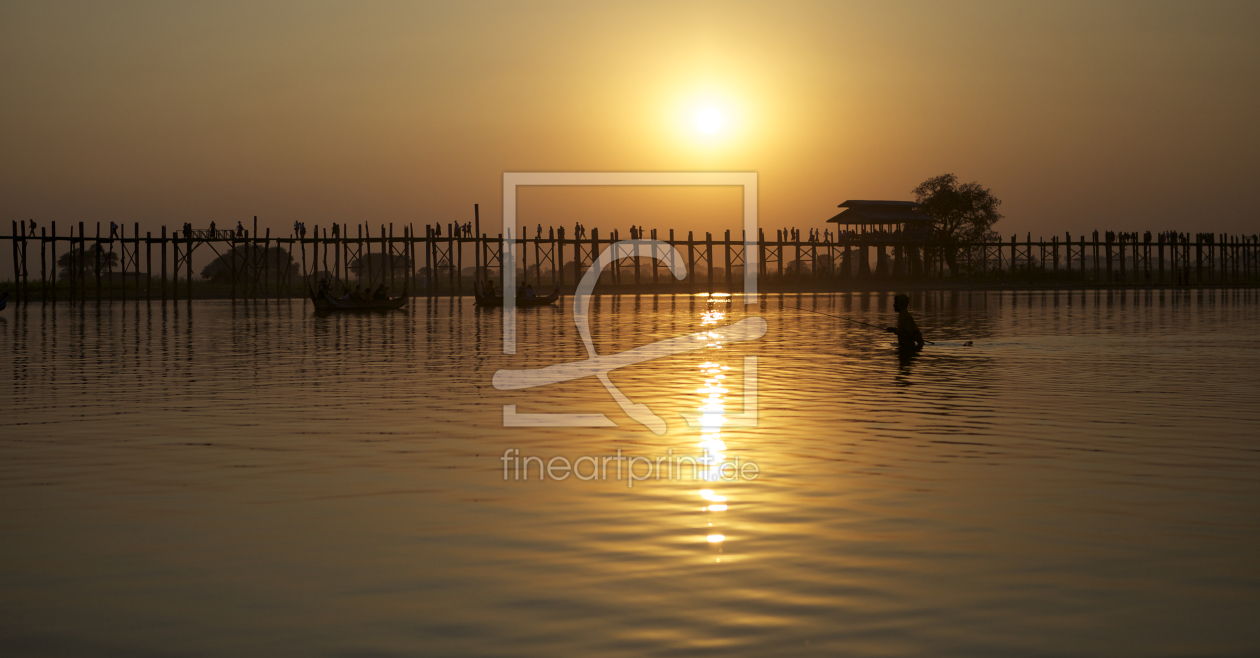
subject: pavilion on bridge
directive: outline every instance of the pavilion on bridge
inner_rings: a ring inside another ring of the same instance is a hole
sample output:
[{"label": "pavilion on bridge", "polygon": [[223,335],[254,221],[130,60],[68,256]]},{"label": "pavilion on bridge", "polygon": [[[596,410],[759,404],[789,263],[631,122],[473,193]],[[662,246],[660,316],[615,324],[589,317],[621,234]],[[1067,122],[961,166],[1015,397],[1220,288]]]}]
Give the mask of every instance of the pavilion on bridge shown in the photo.
[{"label": "pavilion on bridge", "polygon": [[[868,251],[870,245],[877,249],[876,276],[921,274],[923,269],[922,244],[927,242],[933,234],[934,219],[920,211],[917,203],[906,201],[868,200],[848,200],[838,206],[845,209],[826,221],[837,225],[837,237],[847,244],[856,244],[858,252],[857,276],[867,276],[871,274]],[[892,242],[894,253],[890,270],[886,248]],[[849,251],[846,247],[843,267],[850,267]]]}]

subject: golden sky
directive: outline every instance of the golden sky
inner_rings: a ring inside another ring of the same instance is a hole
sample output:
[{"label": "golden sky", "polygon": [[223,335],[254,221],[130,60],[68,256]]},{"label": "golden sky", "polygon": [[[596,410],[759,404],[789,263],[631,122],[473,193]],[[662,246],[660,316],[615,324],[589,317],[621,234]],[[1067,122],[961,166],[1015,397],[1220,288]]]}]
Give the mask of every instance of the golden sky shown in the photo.
[{"label": "golden sky", "polygon": [[[990,187],[1004,201],[1001,233],[1045,235],[1106,229],[1258,232],[1260,216],[1253,199],[1260,162],[1260,3],[797,2],[530,3],[304,2],[8,2],[0,5],[0,59],[3,233],[12,219],[72,221],[139,221],[145,231],[161,224],[230,225],[258,214],[261,224],[286,235],[295,219],[312,224],[466,221],[480,202],[483,228],[499,222],[503,171],[757,171],[762,227],[820,227],[844,199],[907,199],[919,181],[948,171]],[[739,225],[739,196],[711,190],[675,195],[556,191],[522,196],[524,221],[625,229],[635,218],[647,228],[721,232]],[[695,116],[707,107],[721,115],[722,126],[710,135],[699,130]]]}]

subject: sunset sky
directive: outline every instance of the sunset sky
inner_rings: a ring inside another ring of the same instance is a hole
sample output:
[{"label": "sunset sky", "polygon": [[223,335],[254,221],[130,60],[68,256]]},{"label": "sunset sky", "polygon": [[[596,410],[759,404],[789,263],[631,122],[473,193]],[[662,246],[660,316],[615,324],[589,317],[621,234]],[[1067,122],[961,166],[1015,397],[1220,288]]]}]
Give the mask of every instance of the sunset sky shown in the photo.
[{"label": "sunset sky", "polygon": [[[73,222],[140,222],[142,230],[183,223],[231,225],[258,214],[261,224],[286,235],[294,222],[431,223],[470,220],[474,203],[481,203],[483,228],[500,220],[503,171],[758,171],[762,227],[820,227],[845,199],[908,199],[919,181],[946,172],[987,185],[1004,201],[1000,233],[1048,235],[1099,229],[1258,232],[1260,213],[1254,200],[1260,165],[1260,3],[1031,3],[1017,2],[891,3],[796,2],[528,3],[304,2],[127,3],[6,2],[0,6],[0,57],[3,230],[14,220]],[[522,196],[524,221],[623,229],[629,224],[717,232],[739,225],[739,196],[731,190],[651,191],[549,190]]]}]

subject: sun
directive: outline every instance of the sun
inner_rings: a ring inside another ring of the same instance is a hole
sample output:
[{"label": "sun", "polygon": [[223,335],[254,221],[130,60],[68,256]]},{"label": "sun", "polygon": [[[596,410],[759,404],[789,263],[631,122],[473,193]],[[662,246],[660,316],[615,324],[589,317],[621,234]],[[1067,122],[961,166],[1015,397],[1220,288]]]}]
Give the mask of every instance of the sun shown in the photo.
[{"label": "sun", "polygon": [[703,132],[707,134],[713,134],[722,128],[723,118],[716,109],[709,107],[700,110],[696,116],[696,126]]}]

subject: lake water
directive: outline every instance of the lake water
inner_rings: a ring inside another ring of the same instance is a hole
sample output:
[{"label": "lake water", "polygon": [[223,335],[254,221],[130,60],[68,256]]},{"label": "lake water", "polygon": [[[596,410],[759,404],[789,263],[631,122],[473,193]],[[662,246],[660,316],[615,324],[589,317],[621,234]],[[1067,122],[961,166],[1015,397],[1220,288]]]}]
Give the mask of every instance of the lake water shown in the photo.
[{"label": "lake water", "polygon": [[[893,322],[891,294],[769,295],[747,308],[740,297],[652,296],[597,298],[592,310],[593,345],[602,356],[685,335],[691,350],[614,370],[609,382],[667,424],[660,436],[629,416],[594,376],[523,390],[497,390],[494,374],[587,359],[568,304],[519,313],[517,355],[502,355],[502,310],[476,310],[469,300],[416,300],[407,312],[316,317],[307,301],[13,306],[0,315],[0,653],[7,655],[267,655],[271,656],[560,655],[882,656],[1256,655],[1260,642],[1260,295],[1255,290],[916,293],[912,310],[932,345],[913,358],[899,355],[882,332],[820,313],[881,325]],[[505,404],[527,421],[531,414],[604,414],[616,427],[505,427]],[[543,480],[530,457],[568,459],[578,476]],[[617,464],[647,472],[646,464],[609,458],[664,459],[649,480],[616,479]],[[765,319],[765,337],[741,341],[730,325],[754,316]]]}]

